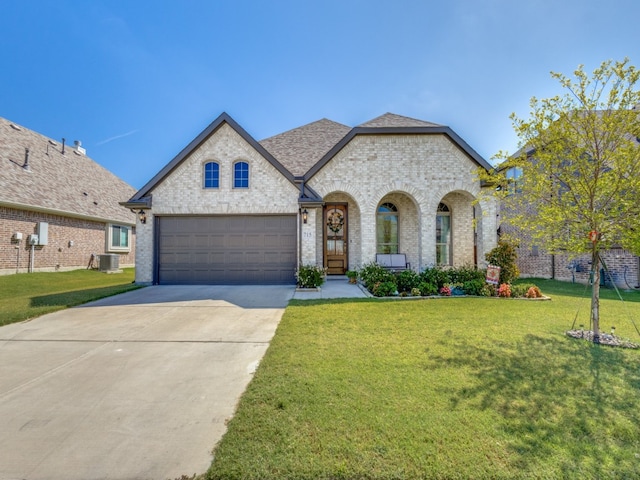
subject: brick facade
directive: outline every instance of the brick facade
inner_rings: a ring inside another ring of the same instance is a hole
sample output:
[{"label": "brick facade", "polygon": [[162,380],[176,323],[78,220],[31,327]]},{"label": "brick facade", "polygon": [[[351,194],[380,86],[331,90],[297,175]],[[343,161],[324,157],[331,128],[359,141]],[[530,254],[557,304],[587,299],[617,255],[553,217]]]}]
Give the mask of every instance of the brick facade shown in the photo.
[{"label": "brick facade", "polygon": [[[129,202],[149,201],[146,225],[138,225],[136,267],[136,283],[150,283],[155,280],[153,269],[155,252],[154,217],[168,215],[298,214],[302,204],[308,211],[307,224],[303,223],[299,215],[298,242],[298,263],[324,265],[324,223],[321,203],[346,203],[348,207],[348,268],[355,269],[375,260],[377,207],[382,203],[391,202],[398,208],[400,249],[416,271],[436,263],[436,212],[441,201],[451,208],[453,265],[484,265],[484,254],[496,246],[496,207],[490,200],[478,200],[480,184],[475,172],[479,166],[477,155],[451,136],[440,131],[433,134],[408,133],[355,135],[313,174],[307,172],[312,163],[300,170],[282,171],[272,157],[224,113],[182,152],[147,186],[133,197]],[[289,168],[300,168],[293,152],[317,162],[326,151],[299,148],[296,142],[302,138],[312,146],[323,144],[323,129],[326,122],[315,122],[305,135],[274,137],[282,141],[279,147],[283,158],[291,157]],[[236,161],[248,162],[250,175],[248,189],[237,189],[232,186],[233,166]],[[203,189],[203,169],[206,162],[218,162],[220,174],[220,188]],[[301,196],[302,189],[308,187],[320,197],[306,205]],[[265,142],[270,146],[277,150],[274,142]],[[336,142],[345,134],[339,133]]]},{"label": "brick facade", "polygon": [[[28,235],[35,233],[38,222],[48,222],[48,245],[34,246],[33,271],[60,271],[86,268],[90,260],[91,254],[105,254],[106,240],[106,223],[80,219],[45,213],[0,206],[0,274],[24,273],[29,271],[31,255],[31,248],[28,244]],[[119,263],[121,267],[134,265],[135,251],[135,228],[131,238],[131,249],[129,253],[120,255]],[[13,240],[14,232],[20,232],[24,235],[21,243]]]},{"label": "brick facade", "polygon": [[[376,246],[376,219],[378,206],[387,201],[397,206],[399,217],[399,248],[414,269],[419,270],[436,263],[436,215],[438,204],[443,201],[451,208],[453,265],[474,265],[474,238],[477,243],[477,261],[483,266],[484,254],[495,246],[496,218],[494,206],[489,202],[474,203],[479,192],[479,186],[475,175],[476,165],[443,135],[372,135],[356,137],[308,182],[327,201],[342,201],[349,204],[349,268],[354,269],[375,260]],[[314,216],[316,224],[315,237],[316,264],[322,265],[322,215],[320,207]],[[303,252],[311,240],[303,239]],[[478,227],[474,233],[474,222]]]}]

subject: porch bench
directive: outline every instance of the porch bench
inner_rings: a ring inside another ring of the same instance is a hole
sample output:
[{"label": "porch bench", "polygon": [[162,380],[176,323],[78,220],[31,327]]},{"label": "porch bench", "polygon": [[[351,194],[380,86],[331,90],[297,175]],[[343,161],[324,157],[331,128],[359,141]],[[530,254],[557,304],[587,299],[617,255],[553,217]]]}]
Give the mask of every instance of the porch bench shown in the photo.
[{"label": "porch bench", "polygon": [[394,272],[398,272],[410,269],[410,263],[407,262],[405,254],[381,254],[379,252],[376,256],[376,263],[386,269]]}]

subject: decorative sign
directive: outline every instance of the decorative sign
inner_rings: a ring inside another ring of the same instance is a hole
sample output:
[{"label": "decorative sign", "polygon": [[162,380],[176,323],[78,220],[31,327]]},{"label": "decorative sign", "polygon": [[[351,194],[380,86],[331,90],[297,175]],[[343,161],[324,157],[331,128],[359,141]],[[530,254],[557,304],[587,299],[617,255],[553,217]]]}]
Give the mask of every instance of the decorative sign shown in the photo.
[{"label": "decorative sign", "polygon": [[487,266],[486,281],[487,283],[496,285],[499,283],[500,273],[501,268],[498,266],[489,265]]},{"label": "decorative sign", "polygon": [[596,243],[597,242],[599,237],[599,233],[597,231],[593,230],[589,232],[589,238],[592,243]]}]

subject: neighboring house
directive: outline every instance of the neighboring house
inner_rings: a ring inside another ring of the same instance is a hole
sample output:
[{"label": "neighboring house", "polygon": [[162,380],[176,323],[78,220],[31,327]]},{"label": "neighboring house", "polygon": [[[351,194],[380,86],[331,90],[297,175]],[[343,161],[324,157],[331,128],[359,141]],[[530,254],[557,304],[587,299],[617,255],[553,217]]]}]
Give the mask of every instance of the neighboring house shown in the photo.
[{"label": "neighboring house", "polygon": [[136,193],[133,188],[89,158],[78,141],[75,146],[65,145],[64,141],[53,140],[0,117],[0,275],[32,271],[49,271],[68,270],[88,267],[93,255],[116,254],[119,267],[135,264],[134,234],[136,215],[118,203]]},{"label": "neighboring house", "polygon": [[[591,254],[587,253],[577,256],[566,254],[549,254],[541,247],[532,242],[530,237],[521,233],[517,233],[506,224],[500,226],[499,232],[509,234],[518,238],[517,255],[517,263],[521,277],[545,278],[582,283],[585,284],[591,282]],[[601,285],[612,286],[614,282],[618,287],[628,289],[640,287],[640,258],[622,247],[601,251],[601,257],[606,265],[606,271],[601,266]],[[516,184],[522,173],[521,169],[512,166],[506,173],[507,180]]]},{"label": "neighboring house", "polygon": [[235,284],[294,283],[297,264],[325,266],[329,274],[340,274],[376,260],[376,253],[404,253],[412,269],[418,271],[429,265],[484,265],[484,254],[496,245],[496,207],[488,201],[476,203],[481,186],[474,172],[492,167],[448,127],[388,113],[354,128],[324,119],[258,142],[229,116],[223,113],[127,202],[122,203],[128,208],[146,211],[147,223],[137,225],[136,282],[166,284]]}]

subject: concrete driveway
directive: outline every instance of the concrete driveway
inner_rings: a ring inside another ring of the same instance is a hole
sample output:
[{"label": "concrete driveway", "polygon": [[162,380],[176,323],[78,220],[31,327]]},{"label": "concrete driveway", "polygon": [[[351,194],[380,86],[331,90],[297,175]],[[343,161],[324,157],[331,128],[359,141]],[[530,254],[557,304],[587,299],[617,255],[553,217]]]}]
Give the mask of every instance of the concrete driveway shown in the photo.
[{"label": "concrete driveway", "polygon": [[266,350],[295,287],[286,286],[246,287],[190,286],[154,286],[127,293],[75,308],[47,315],[34,320],[0,328],[0,479],[56,480],[121,479],[146,479],[163,480],[204,472],[212,461],[211,451],[226,429],[225,422],[233,415],[237,402]]}]

